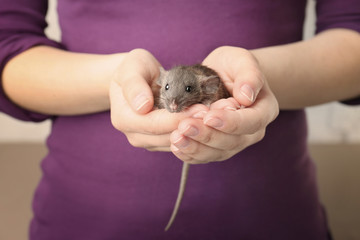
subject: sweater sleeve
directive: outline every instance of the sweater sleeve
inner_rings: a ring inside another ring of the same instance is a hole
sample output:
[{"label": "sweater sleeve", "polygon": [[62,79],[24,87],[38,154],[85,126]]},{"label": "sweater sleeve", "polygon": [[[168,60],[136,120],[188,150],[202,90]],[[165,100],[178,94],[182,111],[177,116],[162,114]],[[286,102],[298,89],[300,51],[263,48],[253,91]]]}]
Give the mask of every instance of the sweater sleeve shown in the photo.
[{"label": "sweater sleeve", "polygon": [[316,7],[316,13],[317,17],[316,26],[316,32],[318,33],[322,31],[334,28],[344,28],[351,29],[355,31],[360,32],[360,0],[317,0]]},{"label": "sweater sleeve", "polygon": [[[335,28],[343,28],[350,29],[356,31],[360,34],[360,0],[317,0],[316,7],[317,22],[316,23],[316,33],[322,32],[322,31]],[[360,95],[358,97],[341,102],[350,105],[360,105]],[[360,82],[360,75],[359,80]]]},{"label": "sweater sleeve", "polygon": [[51,117],[23,109],[12,102],[6,95],[3,88],[2,79],[2,73],[7,62],[12,58],[22,52],[36,45],[46,45],[61,48],[60,44],[47,38],[45,35],[44,30],[46,28],[47,24],[45,20],[48,4],[47,0],[0,0],[0,84],[0,111],[15,118],[26,121],[41,121]]}]

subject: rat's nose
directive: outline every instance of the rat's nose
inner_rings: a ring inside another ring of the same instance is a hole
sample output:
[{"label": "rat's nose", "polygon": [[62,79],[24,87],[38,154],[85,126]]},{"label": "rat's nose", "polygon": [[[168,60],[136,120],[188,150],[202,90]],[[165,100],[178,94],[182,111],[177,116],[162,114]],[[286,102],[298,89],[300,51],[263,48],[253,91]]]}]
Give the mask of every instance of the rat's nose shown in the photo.
[{"label": "rat's nose", "polygon": [[170,109],[175,112],[177,110],[178,106],[175,102],[175,100],[173,100],[169,105]]}]

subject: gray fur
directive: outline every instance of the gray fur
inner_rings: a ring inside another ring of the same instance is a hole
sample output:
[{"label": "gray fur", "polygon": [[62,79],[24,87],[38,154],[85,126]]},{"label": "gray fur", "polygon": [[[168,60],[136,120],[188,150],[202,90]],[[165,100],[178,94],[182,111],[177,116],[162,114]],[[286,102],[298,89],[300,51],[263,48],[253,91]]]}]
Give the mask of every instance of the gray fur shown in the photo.
[{"label": "gray fur", "polygon": [[[180,112],[194,104],[201,103],[206,105],[210,105],[213,102],[221,98],[225,98],[230,97],[230,95],[223,84],[216,72],[211,69],[198,64],[191,66],[177,66],[167,71],[161,69],[159,78],[156,83],[161,87],[160,89],[159,98],[154,102],[158,103],[158,108],[165,108],[171,112]],[[171,103],[176,104],[177,108],[175,109],[170,107]],[[190,92],[185,91],[187,87],[192,87]],[[169,89],[165,89],[168,84]]]}]

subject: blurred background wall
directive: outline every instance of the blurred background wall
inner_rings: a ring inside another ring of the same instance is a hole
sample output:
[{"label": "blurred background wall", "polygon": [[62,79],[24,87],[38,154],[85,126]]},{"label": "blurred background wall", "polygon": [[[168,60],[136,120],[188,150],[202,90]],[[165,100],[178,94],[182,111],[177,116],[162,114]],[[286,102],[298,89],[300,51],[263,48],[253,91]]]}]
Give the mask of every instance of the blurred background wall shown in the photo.
[{"label": "blurred background wall", "polygon": [[[360,240],[360,192],[359,188],[360,174],[360,107],[351,107],[336,103],[330,103],[321,106],[311,107],[306,110],[308,114],[310,151],[314,158],[318,168],[318,175],[320,196],[327,210],[331,229],[336,240]],[[44,144],[50,128],[50,122],[36,123],[20,122],[0,113],[0,239],[27,239],[27,231],[29,222],[31,218],[31,201],[34,189],[41,175],[39,164],[46,151]],[[50,0],[50,9],[48,15],[49,26],[46,31],[49,37],[55,40],[60,40],[60,33],[55,10],[57,0]],[[313,36],[315,17],[314,11],[315,1],[309,0],[304,33],[304,38],[307,39]]]}]

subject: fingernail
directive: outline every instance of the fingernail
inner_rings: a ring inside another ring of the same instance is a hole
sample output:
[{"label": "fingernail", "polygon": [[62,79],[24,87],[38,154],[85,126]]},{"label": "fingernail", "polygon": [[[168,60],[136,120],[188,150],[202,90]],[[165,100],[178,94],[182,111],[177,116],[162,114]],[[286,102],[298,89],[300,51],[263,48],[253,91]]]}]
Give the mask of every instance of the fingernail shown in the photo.
[{"label": "fingernail", "polygon": [[253,90],[249,85],[245,84],[241,87],[240,91],[241,89],[241,94],[242,94],[252,102],[256,101],[255,100],[255,95]]},{"label": "fingernail", "polygon": [[207,113],[206,111],[201,111],[196,113],[191,117],[198,119],[203,119],[204,117]]},{"label": "fingernail", "polygon": [[204,122],[206,125],[216,128],[219,128],[223,126],[223,121],[217,118],[208,118],[210,119],[205,119]]},{"label": "fingernail", "polygon": [[175,152],[178,152],[179,151],[179,147],[178,149],[173,143],[171,146],[171,150]]},{"label": "fingernail", "polygon": [[136,110],[137,111],[141,110],[149,101],[149,100],[145,94],[142,93],[135,97],[135,99],[133,101],[133,105]]},{"label": "fingernail", "polygon": [[173,143],[174,145],[175,146],[180,149],[180,148],[184,148],[188,146],[189,145],[189,141],[185,138],[183,137],[181,137],[178,139]]},{"label": "fingernail", "polygon": [[233,107],[225,107],[225,110],[236,111],[237,109]]},{"label": "fingernail", "polygon": [[199,134],[199,130],[196,128],[192,126],[189,126],[184,132],[183,134],[187,136],[197,136]]}]

